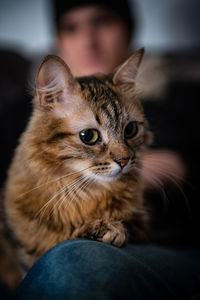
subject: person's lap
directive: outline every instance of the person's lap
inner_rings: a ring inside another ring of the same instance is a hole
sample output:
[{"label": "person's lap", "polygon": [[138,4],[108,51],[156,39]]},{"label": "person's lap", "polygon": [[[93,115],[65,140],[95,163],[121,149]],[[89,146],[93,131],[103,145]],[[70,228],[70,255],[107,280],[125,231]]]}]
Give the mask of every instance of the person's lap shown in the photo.
[{"label": "person's lap", "polygon": [[20,299],[83,299],[128,299],[191,299],[190,295],[198,299],[198,292],[200,298],[200,250],[174,249],[164,248],[147,244],[139,245],[129,244],[121,248],[119,248],[98,242],[87,240],[77,239],[64,242],[51,249],[40,258],[28,273],[24,280],[17,290],[15,298]]}]

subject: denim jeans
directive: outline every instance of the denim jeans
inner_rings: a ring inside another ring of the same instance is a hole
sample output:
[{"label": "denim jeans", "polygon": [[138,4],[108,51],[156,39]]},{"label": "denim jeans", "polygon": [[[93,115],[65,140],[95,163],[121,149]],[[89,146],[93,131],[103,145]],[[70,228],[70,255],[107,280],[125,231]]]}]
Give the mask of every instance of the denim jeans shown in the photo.
[{"label": "denim jeans", "polygon": [[141,244],[129,244],[121,248],[119,248],[102,243],[88,240],[78,239],[63,242],[51,249],[40,258],[31,269],[17,290],[15,295],[15,299],[50,299],[93,300],[98,299],[102,300],[111,299],[115,300],[144,299],[150,300],[177,299],[200,299],[200,250],[194,249],[179,249],[159,247],[155,245]]}]

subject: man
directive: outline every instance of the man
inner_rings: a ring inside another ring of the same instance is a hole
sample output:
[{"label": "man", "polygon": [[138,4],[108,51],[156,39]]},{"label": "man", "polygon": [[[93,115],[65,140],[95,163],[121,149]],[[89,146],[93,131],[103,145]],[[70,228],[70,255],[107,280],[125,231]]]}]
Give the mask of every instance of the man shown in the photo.
[{"label": "man", "polygon": [[[152,245],[138,245],[130,244],[121,249],[110,246],[105,244],[87,240],[72,240],[58,245],[46,253],[33,267],[17,291],[17,298],[22,299],[70,299],[181,299],[188,299],[199,292],[200,257],[198,248],[189,250],[165,248]],[[77,1],[73,1],[55,1],[55,15],[58,51],[70,67],[75,76],[84,76],[99,72],[108,73],[131,54],[131,39],[134,20],[127,1]],[[159,179],[163,177],[166,182],[171,173],[182,178],[185,173],[184,165],[178,154],[172,151],[152,151],[145,155],[146,165],[149,161],[154,164],[150,169],[150,175]],[[144,169],[144,176],[148,179],[148,168]],[[167,176],[162,174],[162,170],[167,170]],[[151,186],[151,182],[146,179],[146,184]]]},{"label": "man", "polygon": [[128,5],[126,1],[122,5],[117,1],[108,1],[67,1],[64,5],[59,1],[55,1],[56,11],[56,22],[58,49],[60,54],[69,65],[74,75],[79,76],[93,74],[97,72],[108,73],[111,71],[128,57],[131,52],[131,45],[130,45],[133,22],[130,14]]}]

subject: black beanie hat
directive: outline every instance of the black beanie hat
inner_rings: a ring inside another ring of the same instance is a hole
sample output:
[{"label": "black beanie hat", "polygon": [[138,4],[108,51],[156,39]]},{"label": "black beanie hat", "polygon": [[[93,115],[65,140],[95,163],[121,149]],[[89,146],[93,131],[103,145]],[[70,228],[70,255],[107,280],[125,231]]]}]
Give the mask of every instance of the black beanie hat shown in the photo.
[{"label": "black beanie hat", "polygon": [[119,16],[125,23],[127,27],[130,36],[132,35],[133,31],[135,28],[135,19],[131,11],[129,3],[129,0],[64,0],[53,0],[54,12],[56,27],[58,27],[58,24],[61,16],[68,11],[73,8],[81,6],[97,4],[108,8],[116,12]]}]

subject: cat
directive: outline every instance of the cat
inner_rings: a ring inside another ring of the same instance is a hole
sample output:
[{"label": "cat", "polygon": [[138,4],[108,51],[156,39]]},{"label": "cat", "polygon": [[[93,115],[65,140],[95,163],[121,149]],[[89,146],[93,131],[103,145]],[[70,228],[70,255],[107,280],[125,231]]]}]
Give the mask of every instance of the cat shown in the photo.
[{"label": "cat", "polygon": [[46,251],[62,241],[77,238],[88,238],[121,247],[130,239],[144,241],[147,235],[148,225],[143,200],[143,183],[141,173],[142,150],[151,143],[152,135],[136,92],[136,77],[144,52],[143,48],[134,53],[130,58],[108,75],[98,74],[91,76],[75,78],[63,60],[57,56],[49,55],[43,60],[36,77],[36,88],[34,100],[34,109],[28,125],[21,137],[8,173],[8,178],[6,183],[4,203],[6,219],[9,229],[16,244],[17,256],[24,275],[38,258]]}]

